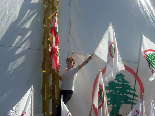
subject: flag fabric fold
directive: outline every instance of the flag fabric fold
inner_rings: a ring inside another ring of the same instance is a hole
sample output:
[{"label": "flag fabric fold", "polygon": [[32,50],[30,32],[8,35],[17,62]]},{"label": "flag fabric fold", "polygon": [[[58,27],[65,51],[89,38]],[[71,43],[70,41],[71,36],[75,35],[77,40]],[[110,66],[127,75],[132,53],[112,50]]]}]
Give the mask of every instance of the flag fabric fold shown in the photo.
[{"label": "flag fabric fold", "polygon": [[144,113],[143,113],[145,109],[144,108],[143,101],[143,97],[142,97],[134,108],[129,114],[128,116],[144,116]]},{"label": "flag fabric fold", "polygon": [[153,100],[149,101],[151,102],[150,105],[150,112],[149,116],[155,116],[155,113],[154,109]]},{"label": "flag fabric fold", "polygon": [[94,52],[94,54],[95,54],[99,57],[104,61],[107,63],[106,68],[105,78],[107,79],[104,79],[108,82],[114,80],[114,76],[117,72],[121,72],[120,71],[125,69],[124,66],[124,65],[120,56],[119,53],[117,46],[117,44],[114,30],[112,24],[110,23],[108,27],[100,41],[97,47]]},{"label": "flag fabric fold", "polygon": [[[100,116],[104,115],[102,116],[108,116],[108,109],[107,105],[106,94],[104,85],[102,76],[102,72],[101,69],[96,77],[95,81],[94,82],[92,95],[93,107],[94,112],[96,116],[100,115]],[[103,107],[103,111],[102,109]]]},{"label": "flag fabric fold", "polygon": [[57,12],[56,12],[54,17],[53,22],[50,33],[54,34],[53,35],[53,46],[57,46],[58,45],[60,41],[59,40],[58,28],[57,17]]},{"label": "flag fabric fold", "polygon": [[5,115],[8,116],[33,116],[33,92],[34,94],[33,90],[33,86],[31,86],[31,87],[22,98],[12,109],[13,110],[11,110]]},{"label": "flag fabric fold", "polygon": [[98,97],[99,87],[100,77],[100,73],[99,73],[96,78],[93,86],[93,90],[92,95],[93,93],[93,98],[92,99],[94,100],[92,100],[94,112],[96,116],[98,116]]},{"label": "flag fabric fold", "polygon": [[23,111],[21,115],[22,116],[32,116],[32,99],[33,93],[33,89],[32,86],[27,100]]},{"label": "flag fabric fold", "polygon": [[[154,74],[155,68],[155,44],[152,42],[147,38],[143,35],[142,37],[141,46],[140,54],[139,63],[139,74],[141,73],[142,75],[147,77],[146,80],[150,79],[149,80],[151,81],[155,79],[155,72]],[[144,74],[142,73],[145,72]]]},{"label": "flag fabric fold", "polygon": [[155,44],[152,42],[147,38],[143,35],[142,35],[140,47],[139,57],[138,68],[138,73],[137,73],[142,82],[142,83],[144,87],[144,95],[145,93],[144,99],[146,107],[147,105],[146,110],[145,112],[147,116],[148,115],[149,115],[150,108],[149,110],[150,103],[150,100],[154,100],[155,96],[154,94],[155,92],[155,83],[154,85],[155,79],[155,72],[154,74],[155,68]]},{"label": "flag fabric fold", "polygon": [[59,39],[58,29],[57,16],[57,12],[56,12],[54,17],[53,22],[50,33],[54,34],[53,35],[53,41],[52,46],[49,47],[50,55],[50,59],[52,59],[51,64],[52,62],[52,67],[50,68],[54,69],[57,73],[59,72],[60,64],[59,57],[60,59],[60,51],[59,53],[60,49],[58,46],[59,42],[60,42]]},{"label": "flag fabric fold", "polygon": [[64,103],[61,97],[61,116],[72,116],[72,115],[65,104]]},{"label": "flag fabric fold", "polygon": [[59,61],[60,55],[60,48],[57,46],[53,46],[51,50],[50,55],[52,58],[52,69],[53,69],[58,73],[59,72],[60,64],[60,59]]}]

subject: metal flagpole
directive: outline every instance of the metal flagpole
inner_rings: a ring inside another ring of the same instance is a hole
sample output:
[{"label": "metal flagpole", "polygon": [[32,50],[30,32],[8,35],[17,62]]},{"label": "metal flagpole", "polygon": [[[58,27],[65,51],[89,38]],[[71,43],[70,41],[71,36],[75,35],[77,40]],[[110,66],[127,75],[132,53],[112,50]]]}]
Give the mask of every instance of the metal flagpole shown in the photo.
[{"label": "metal flagpole", "polygon": [[135,84],[134,85],[134,90],[132,102],[131,109],[132,111],[134,98],[136,83],[137,77],[139,65],[140,58],[141,50],[142,41],[143,33],[141,36],[140,46],[139,53],[138,64],[136,72]]}]

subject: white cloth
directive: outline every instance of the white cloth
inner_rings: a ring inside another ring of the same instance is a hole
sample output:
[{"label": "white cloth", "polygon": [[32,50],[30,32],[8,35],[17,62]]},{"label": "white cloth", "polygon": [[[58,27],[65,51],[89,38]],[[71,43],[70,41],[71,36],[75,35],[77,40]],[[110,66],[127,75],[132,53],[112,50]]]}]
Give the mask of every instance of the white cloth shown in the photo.
[{"label": "white cloth", "polygon": [[76,79],[77,75],[77,73],[79,70],[79,68],[77,67],[73,67],[75,68],[72,68],[66,71],[62,76],[62,81],[61,90],[73,90],[74,92],[74,83]]},{"label": "white cloth", "polygon": [[95,54],[105,62],[107,63],[105,75],[103,76],[105,76],[105,80],[109,83],[109,82],[114,80],[115,78],[115,74],[120,71],[125,69],[124,66],[124,65],[120,56],[117,45],[117,41],[116,40],[114,28],[113,29],[112,23],[110,23],[107,29],[103,35],[103,36],[100,41],[97,47],[94,52],[94,54]]},{"label": "white cloth", "polygon": [[64,103],[62,97],[61,100],[61,116],[72,116],[72,115],[65,104]]}]

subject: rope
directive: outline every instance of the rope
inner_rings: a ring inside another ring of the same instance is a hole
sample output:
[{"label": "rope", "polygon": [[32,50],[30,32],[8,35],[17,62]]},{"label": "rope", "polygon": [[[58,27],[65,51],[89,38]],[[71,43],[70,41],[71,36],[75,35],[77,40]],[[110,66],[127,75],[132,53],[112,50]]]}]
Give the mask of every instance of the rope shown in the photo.
[{"label": "rope", "polygon": [[[6,45],[0,44],[0,48],[1,47],[14,48],[23,48],[25,47],[19,46],[11,46],[13,45],[8,46]],[[39,48],[37,49],[29,47],[30,48],[26,48],[27,49],[31,50],[30,49],[38,51],[43,51],[43,50]]]},{"label": "rope", "polygon": [[[69,28],[68,41],[68,57],[69,55],[69,39],[71,27],[71,8],[70,9],[70,23],[69,21],[70,25]],[[71,0],[69,0],[69,6],[71,7]]]},{"label": "rope", "polygon": [[[19,48],[23,48],[25,47],[19,46],[11,46],[13,45],[8,46],[1,44],[0,43],[0,47],[5,47],[12,48],[10,47]],[[69,53],[76,53],[86,55],[86,54],[76,52],[68,50],[65,50],[60,48],[61,51],[65,51]],[[30,50],[43,51],[45,51],[43,49],[39,48],[37,49],[29,47],[29,48],[24,49],[26,50],[26,49]],[[130,62],[132,61],[127,61],[123,60],[122,61],[126,62]],[[138,63],[136,62],[131,62],[134,63]]]}]

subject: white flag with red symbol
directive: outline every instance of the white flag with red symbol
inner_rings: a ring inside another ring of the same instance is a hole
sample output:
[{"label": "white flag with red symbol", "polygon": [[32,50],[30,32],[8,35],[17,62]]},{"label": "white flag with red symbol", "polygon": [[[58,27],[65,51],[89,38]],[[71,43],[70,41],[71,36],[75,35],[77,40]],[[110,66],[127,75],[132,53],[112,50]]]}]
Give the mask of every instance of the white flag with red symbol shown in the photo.
[{"label": "white flag with red symbol", "polygon": [[23,111],[21,115],[22,116],[32,116],[32,100],[33,92],[33,88],[31,86],[30,91],[30,92],[27,100]]},{"label": "white flag with red symbol", "polygon": [[145,106],[147,106],[146,109],[145,113],[148,115],[149,115],[149,110],[150,112],[149,105],[150,107],[150,102],[151,98],[153,101],[155,97],[154,92],[155,94],[155,83],[154,85],[155,79],[155,72],[154,74],[155,68],[155,44],[143,35],[142,36],[140,50],[139,58],[138,73],[137,73],[143,84],[144,88],[144,93],[145,97],[144,95]]},{"label": "white flag with red symbol", "polygon": [[64,103],[61,97],[61,116],[72,116],[72,115],[65,104]]},{"label": "white flag with red symbol", "polygon": [[129,114],[128,116],[143,116],[143,110],[145,110],[141,107],[143,107],[143,99],[142,97],[134,108]]},{"label": "white flag with red symbol", "polygon": [[[143,35],[141,43],[141,48],[139,62],[139,72],[138,74],[148,78],[146,78],[146,80],[147,82],[149,78],[150,81],[153,81],[155,78],[155,72],[154,74],[155,68],[155,44],[152,42],[147,38]],[[146,73],[143,73],[144,72]]]},{"label": "white flag with red symbol", "polygon": [[97,47],[94,52],[94,54],[95,54],[107,63],[105,76],[106,78],[105,80],[108,82],[114,80],[114,76],[117,72],[121,72],[120,71],[125,69],[124,66],[124,65],[120,56],[119,53],[117,46],[117,44],[114,30],[112,24],[110,23],[108,27],[100,41]]},{"label": "white flag with red symbol", "polygon": [[33,116],[33,86],[32,86],[21,99],[12,109],[13,110],[10,110],[7,114],[7,116]]},{"label": "white flag with red symbol", "polygon": [[[102,71],[100,71],[98,75],[96,77],[94,82],[92,95],[93,101],[93,109],[96,116],[100,115],[100,116],[104,115],[102,116],[108,116],[108,110],[106,97],[105,93],[106,94],[104,85],[102,75]],[[103,108],[103,110],[99,110],[102,108]],[[103,111],[105,112],[102,112]]]}]

